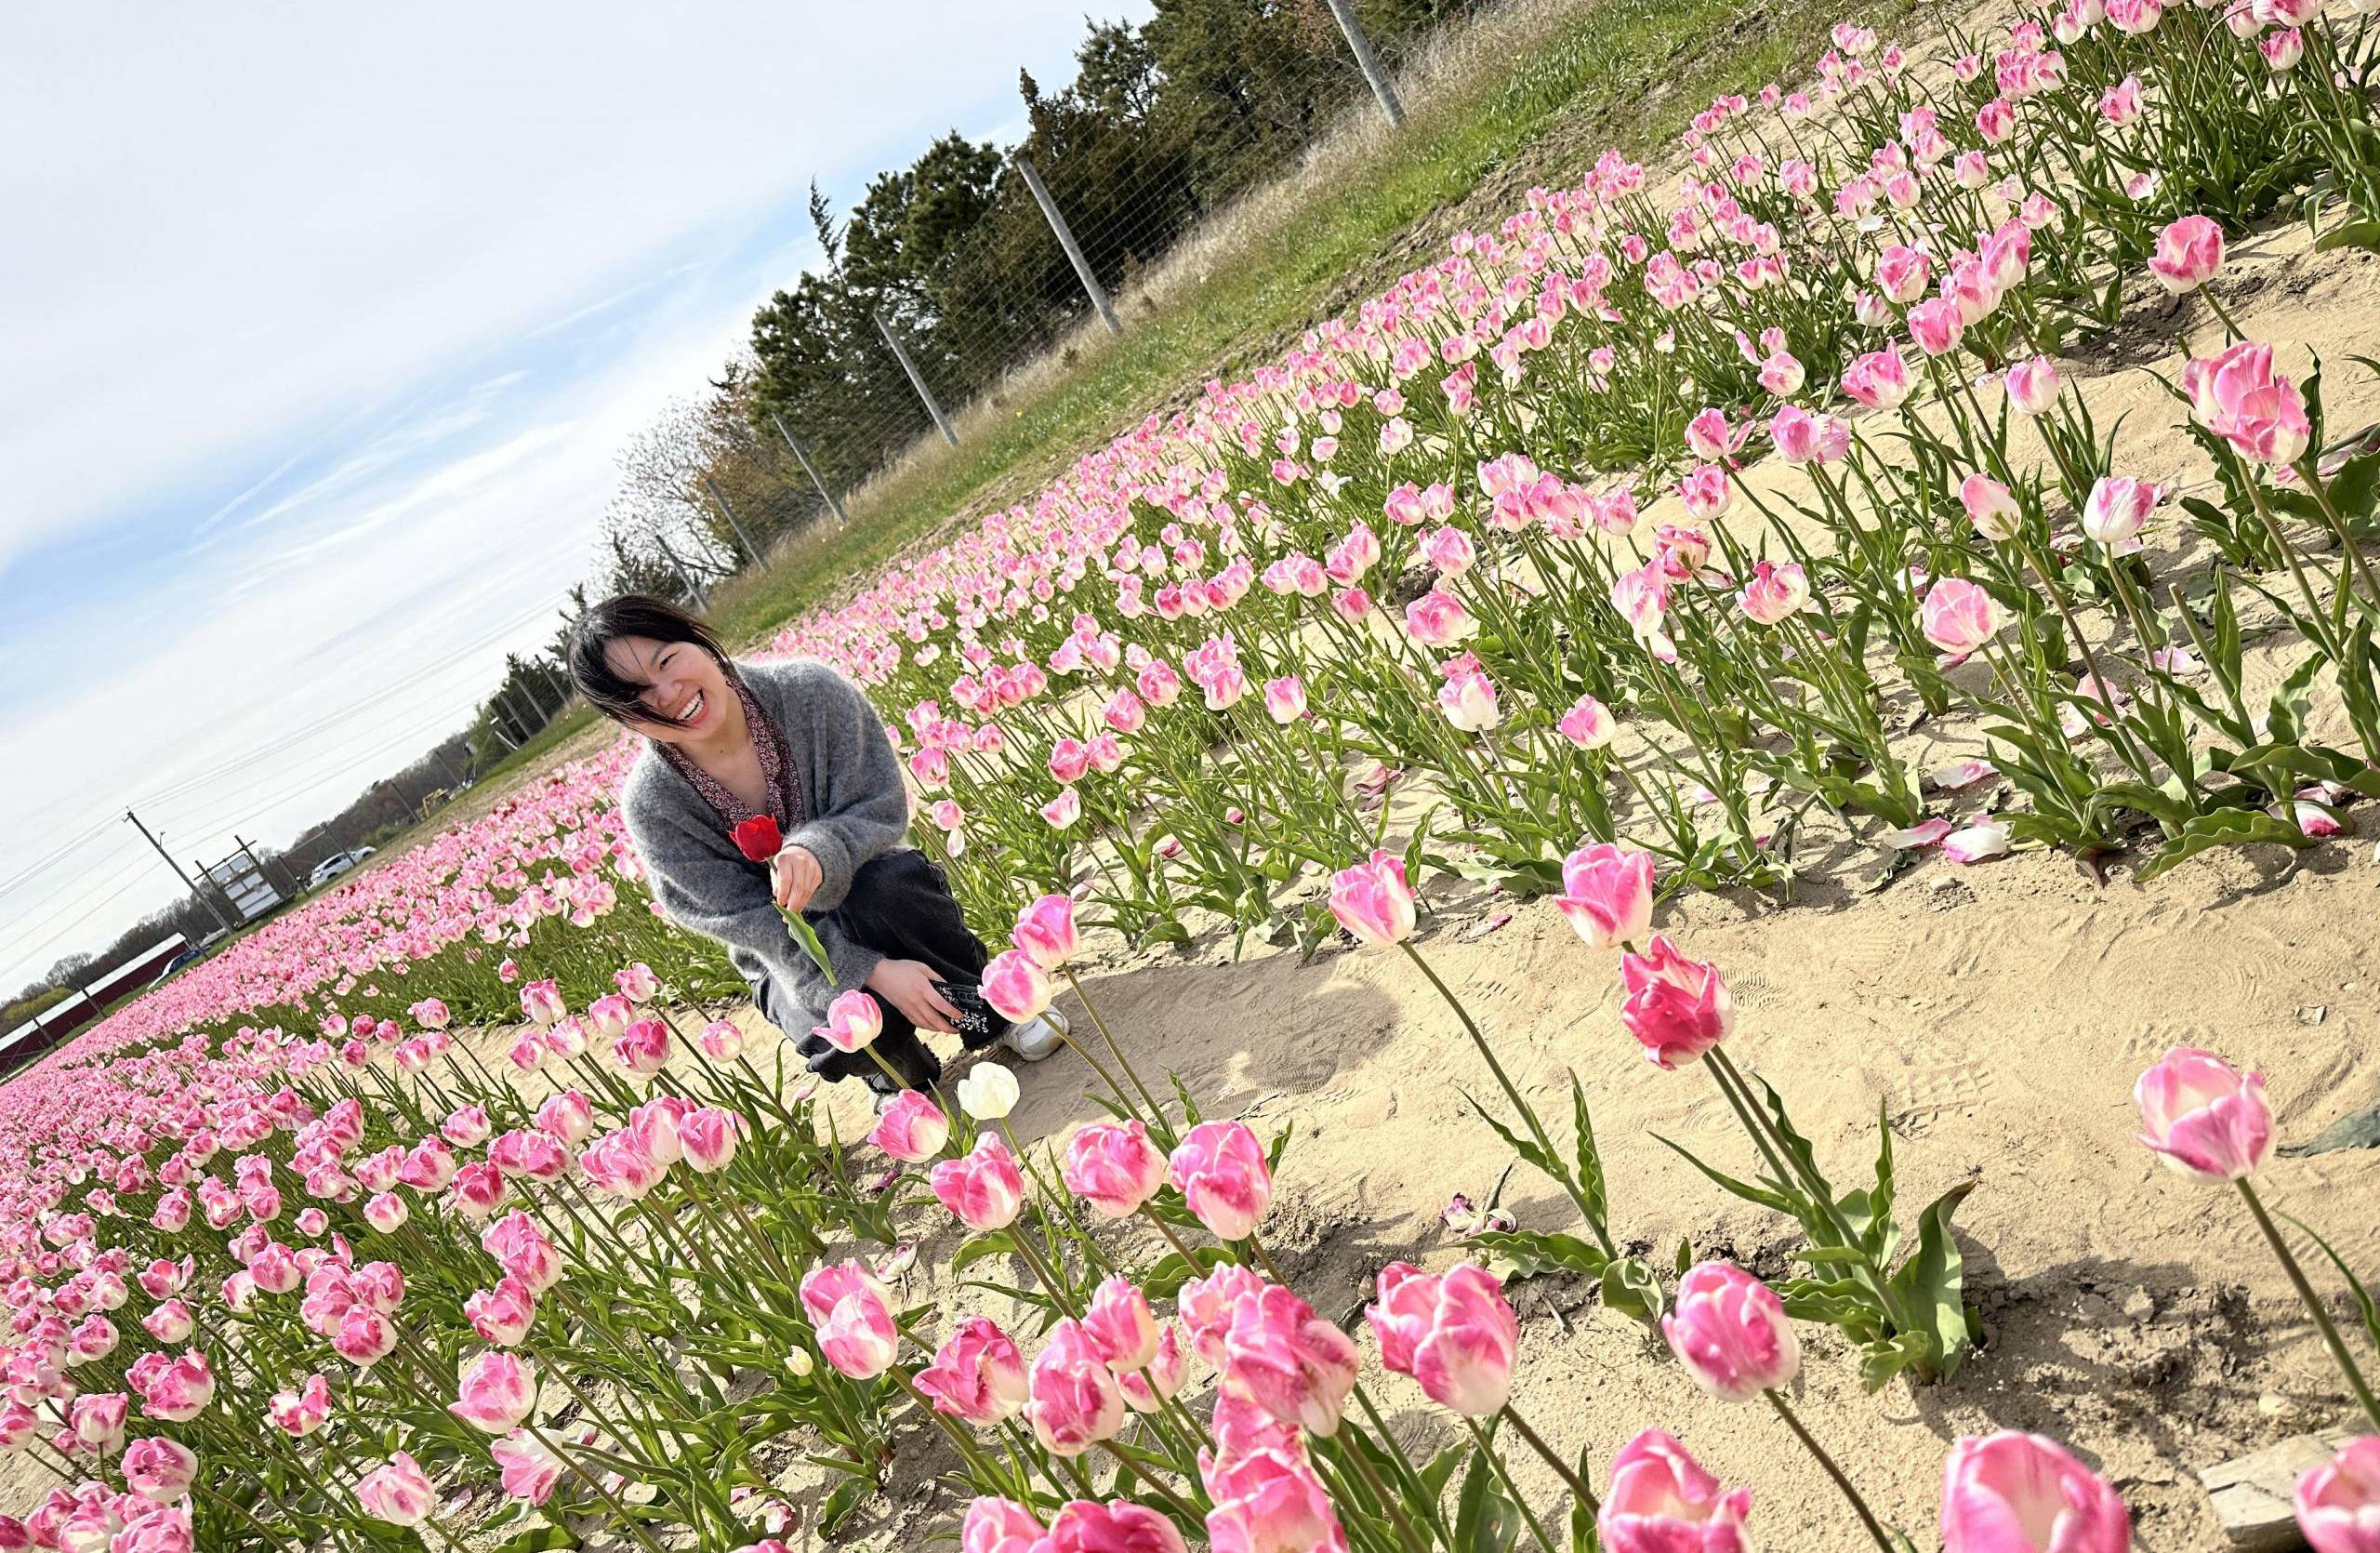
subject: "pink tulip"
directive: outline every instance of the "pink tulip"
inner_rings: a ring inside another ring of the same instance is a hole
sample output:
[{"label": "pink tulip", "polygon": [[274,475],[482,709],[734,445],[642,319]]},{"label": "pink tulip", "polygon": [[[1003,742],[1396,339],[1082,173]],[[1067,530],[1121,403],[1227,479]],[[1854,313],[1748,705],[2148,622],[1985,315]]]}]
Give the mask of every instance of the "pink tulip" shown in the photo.
[{"label": "pink tulip", "polygon": [[1166,1183],[1167,1161],[1149,1139],[1146,1123],[1135,1120],[1089,1123],[1078,1129],[1070,1142],[1061,1173],[1065,1187],[1104,1217],[1119,1219],[1133,1214]]},{"label": "pink tulip", "polygon": [[2365,1436],[2347,1440],[2327,1463],[2304,1474],[2297,1482],[2294,1503],[2296,1523],[2314,1553],[2380,1553],[2380,1436]]},{"label": "pink tulip", "polygon": [[1913,341],[1929,356],[1939,357],[1956,349],[1962,338],[1964,326],[1960,307],[1948,298],[1938,298],[1917,304],[1910,310],[1907,319]]},{"label": "pink tulip", "polygon": [[2192,403],[2194,419],[2228,441],[2244,458],[2268,467],[2294,463],[2307,450],[2312,430],[2304,398],[2291,379],[2273,372],[2271,347],[2241,342],[2210,359],[2190,361],[2184,368],[2183,388]]},{"label": "pink tulip", "polygon": [[935,1163],[929,1174],[929,1181],[936,1199],[972,1230],[985,1232],[1004,1228],[1015,1219],[1023,1203],[1024,1183],[1016,1160],[997,1133],[983,1133],[971,1154]]},{"label": "pink tulip", "polygon": [[659,980],[650,967],[641,962],[635,962],[614,973],[613,980],[619,992],[634,1003],[641,1005],[651,1002],[659,990]]},{"label": "pink tulip", "polygon": [[1620,965],[1625,996],[1620,1014],[1623,1024],[1644,1048],[1646,1059],[1667,1069],[1694,1061],[1726,1036],[1733,1025],[1732,995],[1713,965],[1686,960],[1665,936],[1655,935],[1646,953],[1624,952]]},{"label": "pink tulip", "polygon": [[1078,1499],[1064,1504],[1050,1526],[1046,1553],[1184,1553],[1185,1545],[1178,1530],[1160,1512],[1129,1501],[1116,1500],[1104,1504]]},{"label": "pink tulip", "polygon": [[1431,1399],[1468,1417],[1496,1414],[1507,1401],[1517,1350],[1518,1322],[1495,1277],[1473,1263],[1461,1263],[1443,1276],[1430,1276],[1407,1263],[1391,1263],[1379,1275],[1379,1300],[1366,1309],[1367,1318],[1379,1340],[1385,1368],[1413,1377]]},{"label": "pink tulip", "polygon": [[2162,229],[2148,265],[2152,274],[2167,291],[2179,296],[2196,289],[2219,272],[2225,258],[2225,238],[2219,226],[2208,217],[2194,215],[2179,219]]},{"label": "pink tulip", "polygon": [[1419,548],[1421,557],[1444,577],[1458,577],[1470,570],[1475,562],[1475,551],[1470,537],[1461,529],[1448,525],[1439,527],[1423,538]]},{"label": "pink tulip", "polygon": [[1868,408],[1886,412],[1898,408],[1913,390],[1914,382],[1897,349],[1868,352],[1855,359],[1843,374],[1842,386],[1846,395]]},{"label": "pink tulip", "polygon": [[820,1353],[836,1371],[853,1379],[871,1379],[891,1366],[898,1349],[899,1335],[887,1304],[884,1286],[857,1260],[814,1268],[802,1279],[799,1296],[815,1329]]},{"label": "pink tulip", "polygon": [[1170,1182],[1182,1191],[1193,1214],[1219,1240],[1236,1241],[1251,1236],[1269,1204],[1272,1189],[1269,1165],[1255,1134],[1241,1122],[1205,1122],[1188,1130],[1172,1152],[1169,1163]]},{"label": "pink tulip", "polygon": [[489,1290],[476,1291],[464,1301],[464,1314],[477,1334],[486,1341],[504,1347],[518,1346],[526,1336],[535,1319],[535,1297],[522,1281],[509,1274]]},{"label": "pink tulip", "polygon": [[567,1012],[567,1005],[561,995],[556,981],[549,979],[530,982],[522,987],[520,997],[523,1016],[541,1027],[549,1027],[561,1019]]},{"label": "pink tulip", "polygon": [[317,1374],[310,1376],[301,1388],[278,1391],[268,1400],[268,1415],[273,1426],[295,1438],[303,1438],[318,1430],[327,1420],[333,1400],[325,1376]]},{"label": "pink tulip", "polygon": [[1399,942],[1410,936],[1416,923],[1416,898],[1407,881],[1403,861],[1388,852],[1375,849],[1368,861],[1340,871],[1331,877],[1329,906],[1340,925],[1363,943],[1378,947]]},{"label": "pink tulip", "polygon": [[994,957],[985,968],[979,982],[983,997],[995,1011],[1012,1021],[1022,1022],[1035,1017],[1048,1007],[1054,989],[1043,967],[1026,951],[1011,949]]},{"label": "pink tulip", "polygon": [[2007,615],[1982,587],[1959,577],[1946,577],[1935,581],[1921,604],[1920,627],[1927,640],[1946,654],[1962,660],[1980,648],[2007,625]]},{"label": "pink tulip", "polygon": [[1876,261],[1875,277],[1878,290],[1893,302],[1907,305],[1924,296],[1931,278],[1930,261],[1923,252],[1897,244],[1885,247]]},{"label": "pink tulip", "polygon": [[1078,1456],[1096,1442],[1113,1437],[1122,1427],[1126,1410],[1114,1378],[1096,1344],[1079,1321],[1063,1318],[1053,1329],[1049,1342],[1029,1369],[1027,1414],[1036,1435],[1045,1449],[1064,1457]]},{"label": "pink tulip", "polygon": [[708,1022],[696,1038],[696,1045],[705,1056],[715,1062],[732,1062],[742,1054],[747,1042],[743,1029],[732,1021],[724,1018]]},{"label": "pink tulip", "polygon": [[587,1021],[595,1038],[605,1041],[616,1040],[627,1029],[635,1015],[634,1006],[625,996],[615,993],[597,998],[587,1006]]},{"label": "pink tulip", "polygon": [[499,1349],[478,1354],[461,1372],[457,1400],[446,1411],[488,1434],[503,1435],[522,1425],[536,1402],[536,1389],[533,1368],[516,1354]]},{"label": "pink tulip", "polygon": [[904,1090],[894,1096],[880,1114],[868,1139],[891,1157],[907,1163],[922,1163],[941,1154],[952,1131],[947,1117],[924,1091]]},{"label": "pink tulip", "polygon": [[985,1497],[966,1506],[966,1518],[959,1522],[959,1553],[1047,1553],[1047,1530],[1033,1516],[1033,1510],[1005,1498]]},{"label": "pink tulip", "polygon": [[611,1053],[615,1064],[625,1072],[637,1077],[651,1077],[666,1066],[671,1052],[671,1033],[668,1026],[659,1019],[645,1019],[629,1024],[612,1044]]},{"label": "pink tulip", "polygon": [[1435,587],[1406,606],[1405,617],[1408,630],[1415,640],[1427,646],[1438,649],[1455,645],[1477,633],[1477,624],[1459,600],[1442,588]]},{"label": "pink tulip", "polygon": [[430,1479],[411,1455],[401,1450],[358,1480],[355,1491],[361,1507],[375,1519],[399,1526],[415,1526],[427,1519],[436,1500]]},{"label": "pink tulip", "polygon": [[973,1499],[964,1515],[961,1529],[961,1553],[1038,1553],[1046,1546],[1046,1530],[1026,1507],[1000,1498],[985,1496]]},{"label": "pink tulip", "polygon": [[2129,1513],[2113,1489],[2053,1440],[2041,1436],[2011,1431],[1958,1440],[1946,1458],[1940,1520],[1944,1553],[2124,1553],[2131,1542]]},{"label": "pink tulip", "polygon": [[2056,403],[2059,391],[2059,377],[2053,363],[2047,357],[2034,356],[2016,363],[2008,368],[2003,379],[2003,384],[2010,405],[2020,414],[2033,418],[2044,413]]},{"label": "pink tulip", "polygon": [[1182,1328],[1169,1321],[1160,1328],[1155,1354],[1149,1362],[1139,1371],[1119,1373],[1117,1376],[1119,1389],[1128,1406],[1135,1412],[1149,1413],[1158,1412],[1161,1402],[1176,1396],[1187,1376],[1188,1353],[1182,1341]]},{"label": "pink tulip", "polygon": [[506,1496],[542,1506],[551,1495],[565,1470],[564,1463],[547,1444],[524,1427],[491,1443],[490,1454],[499,1470],[500,1486]]},{"label": "pink tulip", "polygon": [[2164,494],[2162,486],[2128,476],[2099,478],[2089,494],[2080,522],[2084,534],[2096,543],[2113,547],[2134,538],[2142,529]]},{"label": "pink tulip", "polygon": [[1755,565],[1753,576],[1747,580],[1739,596],[1739,604],[1746,616],[1760,625],[1775,626],[1802,610],[1809,601],[1811,590],[1803,567],[1796,564],[1777,564],[1765,560]]},{"label": "pink tulip", "polygon": [[575,1091],[562,1091],[550,1096],[541,1104],[535,1115],[536,1128],[555,1137],[566,1146],[576,1145],[591,1134],[594,1124],[591,1103],[587,1095]]},{"label": "pink tulip", "polygon": [[1580,936],[1593,949],[1606,949],[1633,943],[1649,933],[1653,904],[1653,858],[1649,854],[1611,843],[1593,843],[1570,854],[1562,866],[1563,889],[1554,901]]},{"label": "pink tulip", "polygon": [[723,1168],[732,1161],[737,1149],[743,1128],[743,1119],[733,1111],[718,1107],[696,1108],[678,1122],[677,1129],[685,1162],[697,1173],[711,1174]]},{"label": "pink tulip", "polygon": [[1058,970],[1079,952],[1079,936],[1074,918],[1074,900],[1064,893],[1044,895],[1018,913],[1011,942],[1043,970]]},{"label": "pink tulip", "polygon": [[882,1011],[873,997],[863,989],[852,989],[840,993],[828,1005],[826,1024],[813,1028],[812,1033],[821,1037],[839,1053],[853,1054],[871,1044],[882,1031]]},{"label": "pink tulip", "polygon": [[164,1301],[153,1308],[142,1322],[144,1329],[161,1344],[173,1345],[185,1341],[194,1329],[194,1320],[187,1306],[179,1298]]},{"label": "pink tulip", "polygon": [[1217,1459],[1201,1458],[1201,1479],[1213,1507],[1205,1518],[1211,1553],[1346,1553],[1348,1544],[1326,1487],[1301,1457],[1285,1449],[1267,1448]]},{"label": "pink tulip", "polygon": [[664,1178],[668,1168],[646,1141],[623,1129],[597,1139],[579,1158],[579,1164],[590,1186],[602,1193],[633,1201],[641,1199]]},{"label": "pink tulip", "polygon": [[1495,684],[1469,654],[1440,667],[1445,678],[1437,695],[1438,705],[1451,725],[1463,732],[1486,732],[1500,725],[1503,717]]},{"label": "pink tulip", "polygon": [[1724,1492],[1717,1479],[1699,1465],[1674,1438],[1658,1429],[1646,1429],[1621,1449],[1613,1462],[1597,1520],[1602,1553],[1752,1553],[1744,1524],[1751,1504],[1750,1489]]},{"label": "pink tulip", "polygon": [[1730,1263],[1704,1262],[1691,1268],[1680,1281],[1673,1311],[1661,1319],[1662,1330],[1673,1353],[1700,1388],[1724,1400],[1741,1401],[1790,1384],[1799,1370],[1799,1344],[1778,1297],[1765,1283]]},{"label": "pink tulip", "polygon": [[564,1269],[559,1250],[536,1218],[518,1210],[481,1232],[481,1246],[509,1276],[518,1278],[532,1295],[541,1294],[562,1280]]},{"label": "pink tulip", "polygon": [[991,1320],[975,1316],[961,1322],[937,1352],[932,1363],[916,1374],[915,1384],[938,1411],[979,1427],[991,1427],[1020,1411],[1028,1398],[1025,1364],[1014,1342]]},{"label": "pink tulip", "polygon": [[1157,1321],[1144,1294],[1130,1280],[1119,1275],[1102,1281],[1086,1308],[1081,1321],[1088,1336],[1114,1372],[1141,1371],[1156,1359],[1159,1334]]},{"label": "pink tulip", "polygon": [[2024,512],[2008,486],[1978,471],[1966,476],[1960,486],[1960,499],[1971,524],[1982,538],[1997,544],[2014,538],[2021,530]]},{"label": "pink tulip", "polygon": [[186,1422],[197,1416],[212,1399],[216,1384],[205,1356],[193,1348],[162,1365],[142,1386],[144,1414],[168,1422]]},{"label": "pink tulip", "polygon": [[188,1493],[199,1465],[197,1454],[182,1443],[162,1437],[150,1437],[131,1441],[125,1451],[121,1464],[127,1488],[158,1504],[171,1504]]},{"label": "pink tulip", "polygon": [[1606,708],[1592,695],[1582,695],[1563,715],[1557,723],[1555,730],[1575,746],[1582,750],[1599,749],[1608,745],[1617,735],[1616,723]]},{"label": "pink tulip", "polygon": [[122,1445],[129,1407],[129,1396],[125,1393],[95,1393],[75,1398],[67,1412],[73,1443],[109,1455]]},{"label": "pink tulip", "polygon": [[1283,1422],[1326,1437],[1334,1434],[1360,1366],[1360,1352],[1342,1331],[1316,1316],[1310,1306],[1289,1288],[1270,1284],[1236,1306],[1224,1335],[1225,1379]]},{"label": "pink tulip", "polygon": [[2213,1186],[2243,1179],[2261,1167],[2272,1146],[2272,1119],[2261,1073],[2240,1074],[2215,1055],[2197,1048],[2175,1047],[2139,1077],[2133,1094],[2144,1125],[2139,1139],[2171,1168],[2195,1181]]},{"label": "pink tulip", "polygon": [[451,1146],[458,1148],[477,1147],[487,1139],[493,1130],[485,1108],[479,1105],[470,1105],[458,1108],[449,1114],[441,1125],[440,1134]]},{"label": "pink tulip", "polygon": [[1267,681],[1263,687],[1263,697],[1268,716],[1277,723],[1287,725],[1305,715],[1307,709],[1305,693],[1302,681],[1294,674]]}]

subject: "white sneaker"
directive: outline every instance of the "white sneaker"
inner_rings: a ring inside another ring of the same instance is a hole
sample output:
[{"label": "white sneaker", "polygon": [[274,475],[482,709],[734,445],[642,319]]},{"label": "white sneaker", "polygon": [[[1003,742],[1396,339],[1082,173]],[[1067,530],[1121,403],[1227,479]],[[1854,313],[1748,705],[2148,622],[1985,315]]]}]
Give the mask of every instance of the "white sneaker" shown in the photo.
[{"label": "white sneaker", "polygon": [[1039,1062],[1056,1051],[1070,1029],[1068,1022],[1056,1009],[1051,1008],[1035,1017],[1013,1026],[1002,1039],[1002,1043],[1026,1062]]}]

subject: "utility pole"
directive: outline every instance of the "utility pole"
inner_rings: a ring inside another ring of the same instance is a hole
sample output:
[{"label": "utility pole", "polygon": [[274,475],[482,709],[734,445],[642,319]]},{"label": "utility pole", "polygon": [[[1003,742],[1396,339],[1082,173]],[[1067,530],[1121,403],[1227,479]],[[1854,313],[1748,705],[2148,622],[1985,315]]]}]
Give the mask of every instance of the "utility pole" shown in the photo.
[{"label": "utility pole", "polygon": [[726,519],[731,529],[740,543],[747,558],[756,564],[760,558],[760,551],[742,526],[724,494],[708,475],[703,475],[702,483]]},{"label": "utility pole", "polygon": [[801,465],[839,524],[848,524],[847,516],[838,499],[824,481],[805,451],[786,427],[781,418],[772,410],[771,418],[781,437]]},{"label": "utility pole", "polygon": [[1122,329],[1109,299],[1058,207],[1030,161],[1019,155],[1014,162],[1094,307],[1111,335],[1121,337]]},{"label": "utility pole", "polygon": [[1404,113],[1391,79],[1373,52],[1352,8],[1351,0],[1326,0],[1382,110],[1393,127],[1402,127]]},{"label": "utility pole", "polygon": [[953,447],[959,446],[959,439],[908,353],[880,312],[873,316],[883,338],[892,350],[946,444]]},{"label": "utility pole", "polygon": [[708,607],[707,600],[699,583],[664,538],[656,534],[654,540],[676,572],[681,582],[698,610],[707,612]]},{"label": "utility pole", "polygon": [[133,811],[127,809],[126,817],[174,870],[186,887],[205,904],[224,932],[232,932],[234,927],[212,897],[205,894],[166,851]]}]

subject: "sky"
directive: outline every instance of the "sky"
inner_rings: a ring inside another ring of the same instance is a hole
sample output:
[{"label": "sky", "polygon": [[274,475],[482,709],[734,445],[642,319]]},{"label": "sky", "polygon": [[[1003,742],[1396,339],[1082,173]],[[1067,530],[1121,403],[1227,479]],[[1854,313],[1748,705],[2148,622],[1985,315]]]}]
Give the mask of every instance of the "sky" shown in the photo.
[{"label": "sky", "polygon": [[291,4],[39,7],[15,16],[0,69],[0,206],[12,230],[0,266],[0,998],[76,949],[95,950],[182,889],[123,816],[132,806],[185,866],[248,842],[281,845],[469,720],[506,655],[549,640],[566,588],[597,569],[596,538],[622,444],[674,398],[693,396],[744,341],[753,308],[819,259],[805,208],[813,179],[846,211],[874,172],[905,164],[945,129],[1007,141],[1024,131],[1016,72],[1064,83],[1087,13],[1142,20],[1148,0],[915,1],[428,4],[381,7]]}]

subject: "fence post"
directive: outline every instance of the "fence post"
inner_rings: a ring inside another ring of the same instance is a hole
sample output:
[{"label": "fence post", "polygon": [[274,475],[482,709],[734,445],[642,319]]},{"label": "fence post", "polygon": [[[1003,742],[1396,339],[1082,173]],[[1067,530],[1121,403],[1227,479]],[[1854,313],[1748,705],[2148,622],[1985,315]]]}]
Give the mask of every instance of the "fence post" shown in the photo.
[{"label": "fence post", "polygon": [[772,422],[809,476],[839,524],[848,524],[848,518],[840,502],[823,480],[804,450],[785,426],[780,417],[773,410],[771,414]]},{"label": "fence post", "polygon": [[708,608],[707,597],[699,583],[663,537],[656,533],[654,540],[669,563],[698,610],[707,612]]},{"label": "fence post", "polygon": [[959,446],[959,440],[922,377],[900,340],[879,312],[873,317],[883,338],[893,352],[946,444],[954,447]]},{"label": "fence post", "polygon": [[1381,108],[1393,127],[1402,126],[1404,113],[1390,78],[1374,54],[1353,10],[1351,0],[1326,0]]},{"label": "fence post", "polygon": [[708,475],[703,475],[702,482],[714,501],[718,505],[744,551],[747,559],[756,563],[760,560],[760,551],[743,528],[726,498]]},{"label": "fence post", "polygon": [[1069,227],[1030,161],[1019,155],[1014,162],[1098,313],[1111,335],[1121,336],[1122,329],[1105,291],[1100,284]]}]

